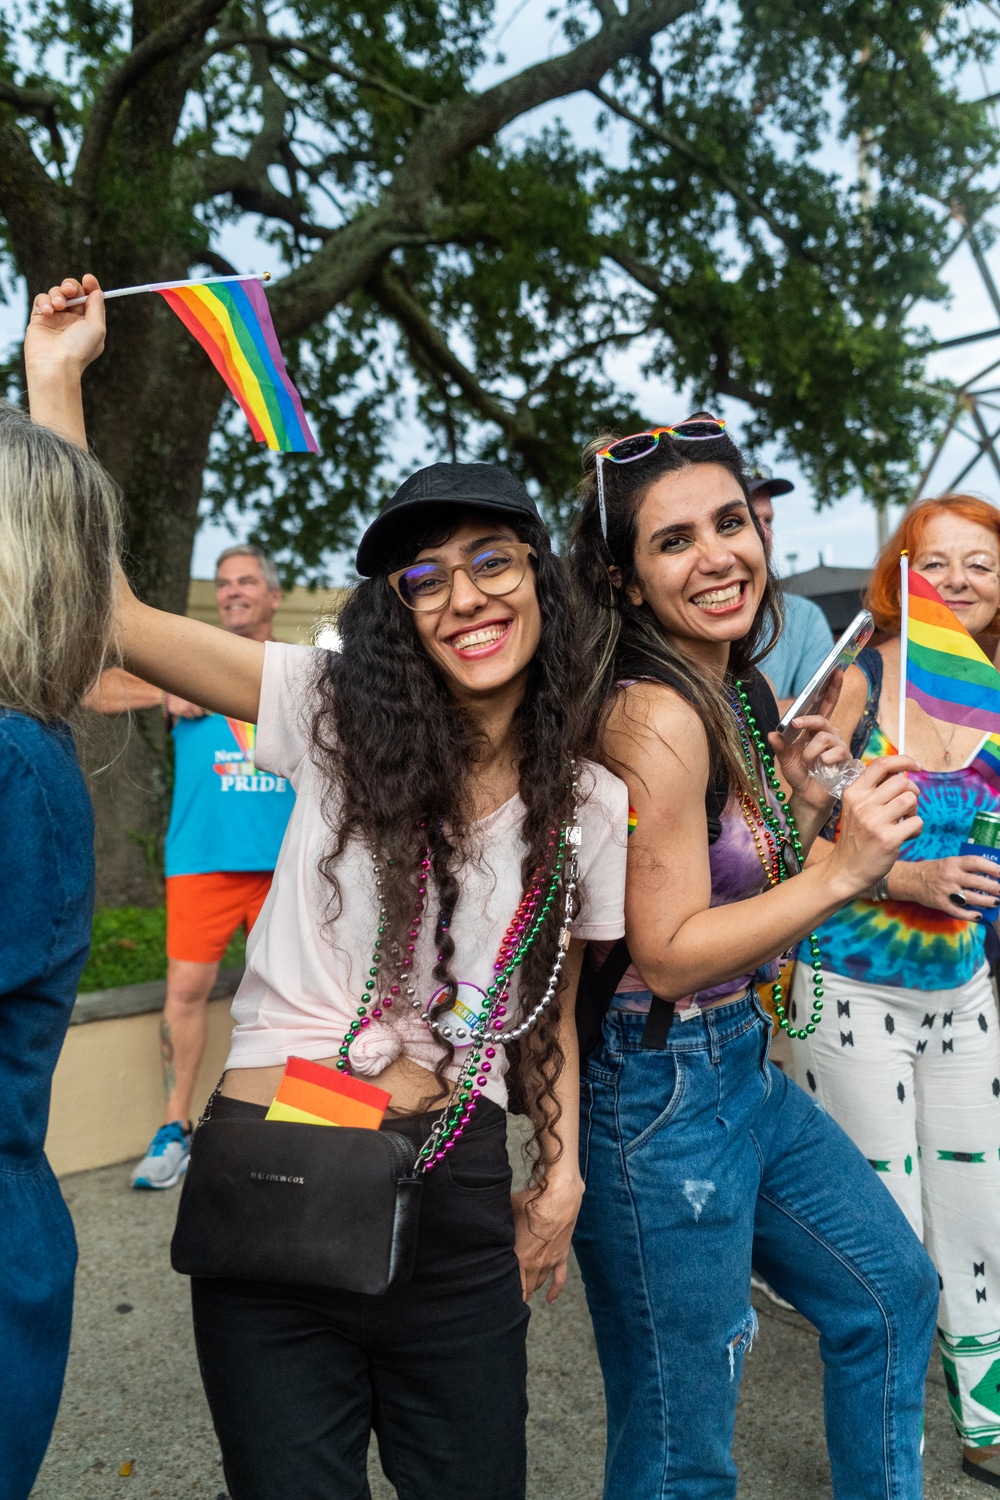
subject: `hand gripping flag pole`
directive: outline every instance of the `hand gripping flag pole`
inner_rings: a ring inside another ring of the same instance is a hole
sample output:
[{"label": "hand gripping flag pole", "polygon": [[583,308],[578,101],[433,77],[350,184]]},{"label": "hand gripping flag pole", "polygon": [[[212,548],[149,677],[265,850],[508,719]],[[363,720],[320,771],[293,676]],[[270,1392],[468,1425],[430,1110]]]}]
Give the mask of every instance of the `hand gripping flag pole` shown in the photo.
[{"label": "hand gripping flag pole", "polygon": [[[254,281],[267,282],[271,281],[271,272],[259,274],[236,275],[212,278],[210,282],[197,278],[157,282],[104,291],[103,296],[105,301],[116,298],[149,292],[160,292],[167,290],[231,282]],[[67,300],[66,306],[80,305],[86,302],[88,294]]]},{"label": "hand gripping flag pole", "polygon": [[908,643],[909,629],[909,579],[908,550],[903,550],[900,555],[900,607],[901,611],[900,630],[899,708],[898,713],[897,753],[901,755],[905,754],[905,732],[907,689]]},{"label": "hand gripping flag pole", "polygon": [[[246,416],[254,437],[274,451],[319,452],[318,444],[306,419],[299,393],[288,375],[261,283],[270,280],[270,273],[250,276],[239,275],[201,280],[167,281],[105,291],[104,300],[146,292],[159,293],[205,350]],[[69,299],[67,307],[83,303],[87,297]]]}]

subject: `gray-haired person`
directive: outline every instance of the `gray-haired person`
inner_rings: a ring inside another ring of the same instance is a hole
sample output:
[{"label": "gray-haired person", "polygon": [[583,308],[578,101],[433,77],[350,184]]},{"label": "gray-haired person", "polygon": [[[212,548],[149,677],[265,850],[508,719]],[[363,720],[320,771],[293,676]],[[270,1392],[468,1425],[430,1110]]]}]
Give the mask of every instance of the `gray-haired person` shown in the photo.
[{"label": "gray-haired person", "polygon": [[[186,1169],[190,1150],[192,1097],[206,1042],[208,999],[216,980],[220,961],[235,933],[242,927],[248,934],[266,899],[294,797],[287,779],[259,772],[254,760],[255,725],[215,715],[118,669],[106,675],[86,705],[106,713],[162,705],[171,723],[175,753],[172,807],[166,841],[167,991],[161,1026],[161,1053],[166,1097],[163,1121],[131,1177],[133,1187],[159,1190],[175,1186]],[[253,544],[237,544],[221,552],[215,570],[216,601],[222,629],[256,641],[274,640],[273,619],[281,601],[278,572],[269,556]]]},{"label": "gray-haired person", "polygon": [[101,667],[110,641],[120,509],[114,484],[87,453],[53,432],[32,425],[26,414],[0,401],[0,860],[4,897],[0,905],[0,1387],[0,1495],[5,1500],[27,1500],[47,1446],[59,1404],[70,1338],[76,1247],[72,1221],[44,1152],[52,1080],[89,948],[94,886],[93,815],[68,722]]}]

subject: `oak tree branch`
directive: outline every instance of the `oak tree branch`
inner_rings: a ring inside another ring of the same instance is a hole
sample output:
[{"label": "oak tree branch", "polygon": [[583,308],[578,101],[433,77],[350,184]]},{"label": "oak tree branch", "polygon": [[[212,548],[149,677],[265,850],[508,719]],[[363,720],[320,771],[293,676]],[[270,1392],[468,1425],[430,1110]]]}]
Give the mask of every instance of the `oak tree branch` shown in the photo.
[{"label": "oak tree branch", "polygon": [[434,189],[456,160],[494,137],[507,123],[542,104],[596,85],[618,60],[646,44],[651,38],[695,7],[696,0],[633,0],[627,13],[608,20],[598,33],[566,53],[531,66],[478,95],[468,95],[439,106],[419,123],[402,163],[378,206],[335,232],[310,260],[283,280],[271,299],[277,328],[285,335],[295,335],[314,325],[353,290],[367,282],[402,235],[426,232],[426,215],[434,200]]},{"label": "oak tree branch", "polygon": [[596,85],[590,91],[598,100],[614,113],[669,147],[711,177],[728,193],[766,223],[773,233],[796,258],[813,265],[821,265],[820,260],[802,247],[800,240],[762,203],[734,177],[701,153],[681,136],[637,114]]},{"label": "oak tree branch", "polygon": [[119,109],[131,90],[157,65],[180,50],[195,36],[206,31],[226,4],[226,0],[192,0],[192,2],[147,36],[107,74],[95,98],[81,141],[74,176],[74,238],[82,239],[85,225],[91,214],[101,162]]}]

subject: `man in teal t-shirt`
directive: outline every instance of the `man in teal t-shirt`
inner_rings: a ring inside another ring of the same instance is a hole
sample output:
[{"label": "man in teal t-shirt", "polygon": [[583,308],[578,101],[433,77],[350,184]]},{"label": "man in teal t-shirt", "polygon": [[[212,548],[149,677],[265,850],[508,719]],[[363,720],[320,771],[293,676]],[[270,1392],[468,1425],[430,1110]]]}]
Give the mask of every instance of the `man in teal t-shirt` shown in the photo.
[{"label": "man in teal t-shirt", "polygon": [[[187,1167],[192,1127],[190,1117],[195,1080],[205,1050],[208,999],[218,974],[220,960],[238,929],[250,930],[265,901],[295,795],[286,779],[260,771],[254,760],[256,725],[213,714],[117,670],[107,673],[88,705],[106,713],[162,705],[171,723],[174,745],[174,790],[166,842],[167,990],[161,1026],[161,1053],[166,1101],[163,1123],[131,1177],[133,1187],[160,1189],[174,1187]],[[222,628],[258,641],[273,640],[273,618],[282,600],[277,572],[267,554],[250,544],[223,550],[216,567],[216,598]]]}]

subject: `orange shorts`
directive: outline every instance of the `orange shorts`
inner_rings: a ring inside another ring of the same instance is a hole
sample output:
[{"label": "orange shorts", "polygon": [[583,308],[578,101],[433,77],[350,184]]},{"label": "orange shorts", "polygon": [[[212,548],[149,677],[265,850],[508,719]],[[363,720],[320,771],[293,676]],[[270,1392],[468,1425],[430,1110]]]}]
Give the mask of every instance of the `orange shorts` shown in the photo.
[{"label": "orange shorts", "polygon": [[223,956],[232,937],[241,926],[249,933],[267,896],[274,871],[247,872],[218,872],[168,877],[166,881],[167,956],[171,959],[201,963],[218,962]]}]

